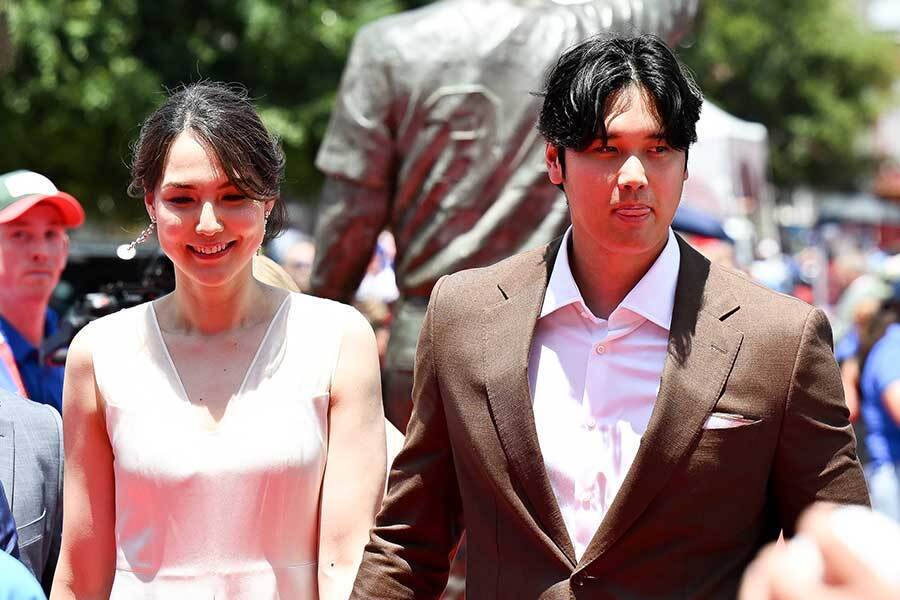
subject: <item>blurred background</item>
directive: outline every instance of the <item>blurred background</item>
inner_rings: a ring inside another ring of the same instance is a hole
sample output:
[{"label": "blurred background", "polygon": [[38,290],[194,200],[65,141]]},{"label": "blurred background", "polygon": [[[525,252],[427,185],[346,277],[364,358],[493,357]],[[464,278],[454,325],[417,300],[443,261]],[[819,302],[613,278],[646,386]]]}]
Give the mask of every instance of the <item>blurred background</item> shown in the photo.
[{"label": "blurred background", "polygon": [[[707,98],[677,226],[713,259],[739,267],[765,284],[822,306],[833,316],[838,340],[852,322],[852,306],[841,306],[842,293],[863,274],[900,279],[897,255],[900,250],[900,1],[885,0],[703,0],[693,30],[680,41],[678,53],[692,69]],[[72,256],[56,304],[61,307],[108,281],[140,277],[136,265],[116,258],[115,247],[134,238],[147,222],[141,203],[126,196],[130,148],[143,118],[162,101],[164,89],[202,79],[237,81],[247,85],[267,125],[281,137],[288,158],[285,191],[293,226],[290,241],[314,230],[322,176],[313,166],[353,36],[362,25],[387,14],[427,5],[423,0],[55,0],[5,0],[0,11],[0,172],[23,168],[39,171],[82,201],[88,213],[87,226],[73,233]],[[390,268],[391,241],[379,245],[379,265]]]}]

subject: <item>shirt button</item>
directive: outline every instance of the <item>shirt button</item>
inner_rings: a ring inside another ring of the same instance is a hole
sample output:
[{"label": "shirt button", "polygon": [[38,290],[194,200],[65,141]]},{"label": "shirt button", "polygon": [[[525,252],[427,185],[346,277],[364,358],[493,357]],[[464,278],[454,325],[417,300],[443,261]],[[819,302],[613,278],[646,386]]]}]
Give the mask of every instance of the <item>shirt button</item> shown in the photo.
[{"label": "shirt button", "polygon": [[602,344],[598,344],[595,348],[595,352],[599,355],[601,355],[605,354],[606,350],[606,346]]}]

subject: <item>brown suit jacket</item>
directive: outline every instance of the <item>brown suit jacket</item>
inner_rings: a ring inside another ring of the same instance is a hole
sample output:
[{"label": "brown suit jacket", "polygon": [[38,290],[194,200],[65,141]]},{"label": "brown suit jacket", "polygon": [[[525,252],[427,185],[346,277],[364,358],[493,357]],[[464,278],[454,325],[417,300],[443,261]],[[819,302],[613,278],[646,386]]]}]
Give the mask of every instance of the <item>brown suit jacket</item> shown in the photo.
[{"label": "brown suit jacket", "polygon": [[[798,300],[775,293],[735,273],[714,266],[680,239],[681,259],[667,358],[656,403],[633,465],[601,525],[580,561],[576,559],[544,466],[536,434],[527,374],[529,348],[559,243],[515,256],[487,268],[460,272],[440,280],[431,299],[417,350],[413,412],[405,446],[393,464],[389,489],[356,580],[352,599],[438,598],[447,577],[448,560],[464,522],[468,540],[467,591],[468,599],[669,598],[734,598],[744,568],[763,544],[776,539],[782,527],[791,536],[799,513],[814,500],[868,504],[865,481],[858,462],[827,321],[822,312]],[[703,424],[712,411],[740,414],[760,422],[734,429],[703,429]]]}]

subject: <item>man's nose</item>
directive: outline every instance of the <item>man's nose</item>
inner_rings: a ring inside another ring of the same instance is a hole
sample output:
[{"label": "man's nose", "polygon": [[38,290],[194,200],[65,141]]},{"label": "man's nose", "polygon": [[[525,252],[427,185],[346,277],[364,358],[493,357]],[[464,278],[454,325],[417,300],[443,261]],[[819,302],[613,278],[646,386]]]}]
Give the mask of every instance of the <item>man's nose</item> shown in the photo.
[{"label": "man's nose", "polygon": [[195,231],[199,234],[211,236],[223,231],[223,227],[216,216],[215,209],[212,202],[206,201],[202,204],[201,213]]},{"label": "man's nose", "polygon": [[55,252],[54,244],[50,241],[42,238],[30,240],[27,245],[27,248],[33,261],[37,263],[43,263],[49,260],[50,256]]},{"label": "man's nose", "polygon": [[644,189],[648,184],[645,170],[641,161],[637,156],[633,155],[626,159],[619,171],[618,180],[618,187],[622,190],[636,192]]},{"label": "man's nose", "polygon": [[47,261],[50,255],[49,244],[43,240],[30,244],[31,255],[33,262],[42,263]]}]

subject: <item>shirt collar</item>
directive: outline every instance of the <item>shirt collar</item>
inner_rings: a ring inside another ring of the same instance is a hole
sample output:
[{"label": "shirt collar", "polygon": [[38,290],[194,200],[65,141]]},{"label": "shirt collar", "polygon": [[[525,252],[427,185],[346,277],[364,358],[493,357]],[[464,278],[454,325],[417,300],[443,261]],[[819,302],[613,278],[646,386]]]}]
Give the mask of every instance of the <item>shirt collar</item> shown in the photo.
[{"label": "shirt collar", "polygon": [[[666,246],[650,268],[614,311],[613,316],[620,310],[625,309],[642,317],[667,330],[670,329],[680,263],[680,249],[672,229],[669,228]],[[539,318],[542,318],[570,304],[576,304],[588,310],[572,274],[569,258],[568,247],[572,229],[570,225],[565,233],[550,276]]]},{"label": "shirt collar", "polygon": [[[28,359],[30,354],[38,350],[33,346],[21,335],[19,331],[8,322],[4,317],[0,316],[0,327],[8,345],[11,348],[15,362],[20,363]],[[52,309],[48,308],[45,317],[44,338],[54,334],[58,325],[58,316]]]}]

